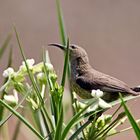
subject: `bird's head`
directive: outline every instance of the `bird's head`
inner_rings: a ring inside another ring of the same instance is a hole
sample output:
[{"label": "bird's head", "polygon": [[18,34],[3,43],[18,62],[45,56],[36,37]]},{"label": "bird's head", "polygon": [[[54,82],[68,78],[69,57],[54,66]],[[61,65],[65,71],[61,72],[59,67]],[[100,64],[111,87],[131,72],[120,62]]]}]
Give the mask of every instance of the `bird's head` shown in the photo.
[{"label": "bird's head", "polygon": [[[70,60],[73,61],[80,59],[82,59],[87,62],[88,62],[88,57],[86,52],[83,48],[78,46],[78,45],[71,44],[69,47],[70,53]],[[49,44],[49,46],[54,46],[59,48],[64,51],[66,51],[66,47],[62,46],[64,45],[56,44]]]}]

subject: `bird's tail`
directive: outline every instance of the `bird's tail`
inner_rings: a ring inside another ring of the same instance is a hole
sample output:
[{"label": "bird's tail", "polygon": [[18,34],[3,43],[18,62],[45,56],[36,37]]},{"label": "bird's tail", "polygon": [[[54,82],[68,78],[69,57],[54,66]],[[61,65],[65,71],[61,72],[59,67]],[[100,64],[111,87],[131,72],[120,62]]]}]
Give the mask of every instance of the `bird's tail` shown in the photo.
[{"label": "bird's tail", "polygon": [[132,88],[131,89],[136,92],[140,92],[140,85]]}]

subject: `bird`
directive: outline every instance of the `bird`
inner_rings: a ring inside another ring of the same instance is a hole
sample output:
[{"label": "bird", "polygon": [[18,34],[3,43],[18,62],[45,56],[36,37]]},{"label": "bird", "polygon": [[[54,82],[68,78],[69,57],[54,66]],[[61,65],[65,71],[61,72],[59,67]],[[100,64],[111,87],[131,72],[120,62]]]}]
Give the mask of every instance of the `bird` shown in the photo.
[{"label": "bird", "polygon": [[[70,69],[71,73],[70,78],[70,86],[73,92],[74,91],[80,98],[84,99],[88,99],[93,98],[92,93],[91,95],[92,90],[99,90],[103,91],[104,95],[103,93],[102,99],[106,101],[106,102],[110,102],[115,100],[118,99],[120,93],[124,96],[131,95],[135,95],[133,96],[139,95],[140,89],[140,87],[139,86],[132,88],[129,86],[124,82],[116,78],[98,71],[95,69],[90,65],[88,55],[84,48],[81,47],[77,45],[71,44],[69,46],[69,53]],[[66,51],[66,47],[63,46],[63,45],[55,43],[52,43],[48,45],[50,46],[54,46],[59,48],[64,51]]]}]

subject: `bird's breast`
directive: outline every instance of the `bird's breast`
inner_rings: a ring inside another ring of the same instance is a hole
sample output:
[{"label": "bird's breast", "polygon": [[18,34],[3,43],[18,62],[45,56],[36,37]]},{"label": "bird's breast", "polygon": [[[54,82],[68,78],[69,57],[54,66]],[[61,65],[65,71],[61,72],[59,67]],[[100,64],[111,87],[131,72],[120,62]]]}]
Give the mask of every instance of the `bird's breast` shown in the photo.
[{"label": "bird's breast", "polygon": [[72,79],[70,83],[71,89],[75,92],[76,92],[77,95],[83,99],[87,99],[94,98],[91,96],[91,92],[87,91],[82,88],[73,80]]}]

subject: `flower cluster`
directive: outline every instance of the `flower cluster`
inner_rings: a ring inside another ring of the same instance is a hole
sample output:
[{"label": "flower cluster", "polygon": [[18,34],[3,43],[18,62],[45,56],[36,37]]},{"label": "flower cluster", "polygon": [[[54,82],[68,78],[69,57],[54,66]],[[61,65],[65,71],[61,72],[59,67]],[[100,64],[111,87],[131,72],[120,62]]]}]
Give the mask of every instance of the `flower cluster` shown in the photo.
[{"label": "flower cluster", "polygon": [[[23,61],[21,66],[20,66],[18,71],[14,71],[14,69],[10,67],[5,70],[4,69],[3,76],[4,77],[8,79],[6,83],[0,88],[0,91],[5,91],[4,100],[10,105],[14,106],[18,104],[18,93],[25,95],[28,93],[28,95],[26,99],[31,105],[31,106],[34,110],[38,109],[41,103],[40,98],[41,96],[42,100],[45,96],[45,93],[48,79],[49,79],[49,83],[52,84],[56,83],[57,76],[56,75],[54,71],[53,66],[51,63],[45,63],[45,64],[42,62],[35,65],[35,60],[33,59],[27,59],[26,62]],[[28,71],[30,71],[30,75],[29,76],[31,76],[33,77],[32,82],[34,82],[38,83],[38,85],[37,90],[38,90],[40,95],[37,95],[36,93],[35,86],[34,88],[32,83],[30,86],[29,82],[28,77]],[[13,91],[13,94],[10,94],[11,91]]]},{"label": "flower cluster", "polygon": [[85,99],[81,100],[82,101],[77,100],[77,97],[75,92],[73,92],[74,100],[75,98],[75,102],[73,105],[75,109],[75,105],[76,103],[76,105],[78,109],[78,110],[83,109],[87,105],[92,102],[94,103],[87,109],[87,112],[93,112],[99,109],[107,109],[113,107],[102,99],[102,98],[104,94],[103,91],[102,91],[99,89],[96,90],[92,90],[91,94],[93,98],[89,99]]}]

